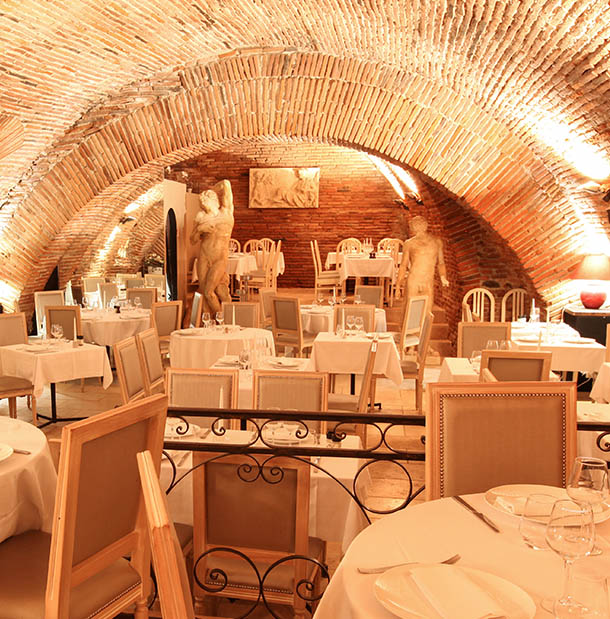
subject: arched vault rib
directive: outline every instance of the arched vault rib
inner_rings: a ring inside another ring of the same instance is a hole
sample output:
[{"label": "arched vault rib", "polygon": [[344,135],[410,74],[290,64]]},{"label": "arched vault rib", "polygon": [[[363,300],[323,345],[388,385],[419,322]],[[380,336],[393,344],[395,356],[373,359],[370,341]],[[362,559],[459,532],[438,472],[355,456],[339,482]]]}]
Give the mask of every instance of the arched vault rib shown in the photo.
[{"label": "arched vault rib", "polygon": [[[272,52],[231,56],[202,66],[196,65],[180,74],[181,89],[96,127],[44,176],[20,205],[11,224],[6,227],[0,248],[8,257],[0,268],[0,276],[28,302],[32,291],[40,289],[62,254],[67,273],[78,256],[84,238],[89,243],[117,221],[125,205],[157,181],[164,166],[228,144],[256,138],[291,138],[332,143],[358,148],[418,169],[485,218],[508,241],[542,292],[552,286],[593,234],[603,234],[603,229],[593,210],[577,204],[557,182],[557,171],[547,169],[539,155],[539,143],[523,139],[467,99],[435,82],[376,63],[333,57],[324,54]],[[540,256],[544,254],[555,267],[551,270],[540,268]],[[538,223],[531,214],[540,212],[544,219]],[[566,229],[576,233],[572,240]],[[30,219],[37,224],[24,226]]]}]

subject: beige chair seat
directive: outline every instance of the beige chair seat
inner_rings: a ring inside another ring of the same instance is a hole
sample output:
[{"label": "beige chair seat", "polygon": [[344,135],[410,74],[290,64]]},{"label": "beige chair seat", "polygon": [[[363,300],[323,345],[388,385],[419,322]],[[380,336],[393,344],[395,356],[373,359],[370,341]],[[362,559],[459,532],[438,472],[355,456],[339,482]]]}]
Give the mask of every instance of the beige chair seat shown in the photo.
[{"label": "beige chair seat", "polygon": [[414,361],[406,360],[402,360],[401,363],[401,368],[403,372],[403,374],[408,373],[417,373],[418,369],[418,363]]},{"label": "beige chair seat", "polygon": [[193,540],[193,526],[188,524],[182,523],[174,523],[174,526],[179,543],[182,550],[191,545]]},{"label": "beige chair seat", "polygon": [[[313,343],[315,339],[317,334],[312,334],[307,332],[303,332],[303,348],[309,348],[313,347]],[[281,334],[277,334],[275,338],[276,345],[283,345],[284,341]],[[290,346],[294,344],[293,340],[289,340],[291,341],[286,341],[286,346]]]},{"label": "beige chair seat", "polygon": [[21,378],[17,377],[7,376],[0,376],[0,392],[4,392],[20,390],[32,389],[33,387],[32,383],[26,379]]},{"label": "beige chair seat", "polygon": [[340,275],[338,272],[334,271],[324,271],[319,274],[318,273],[317,279],[323,281],[333,281],[340,282]]},{"label": "beige chair seat", "polygon": [[[227,589],[234,588],[258,591],[259,587],[258,579],[252,567],[242,559],[234,555],[224,554],[219,552],[209,554],[208,570],[206,570],[205,583],[212,585],[218,585],[218,580],[211,579],[209,575],[211,569],[220,569],[227,574],[229,583]],[[288,561],[274,568],[265,582],[265,592],[274,592],[292,595],[295,587],[294,578],[294,566],[292,561]],[[322,563],[324,562],[324,552],[325,542],[317,538],[310,537],[308,556]],[[308,561],[306,575],[307,580],[313,580],[313,573],[318,565]],[[266,564],[258,560],[257,567],[262,576],[271,563]]]},{"label": "beige chair seat", "polygon": [[[45,615],[45,602],[51,535],[40,531],[30,531],[10,538],[0,544],[0,595],[0,615],[7,617],[18,617],[22,619],[42,619]],[[140,582],[139,576],[126,560],[120,559],[72,590],[69,615],[71,619],[83,619],[93,616],[115,599],[119,590],[126,592],[138,586]]]},{"label": "beige chair seat", "polygon": [[359,395],[329,393],[328,398],[328,410],[333,411],[337,410],[354,412],[358,405],[359,399]]}]

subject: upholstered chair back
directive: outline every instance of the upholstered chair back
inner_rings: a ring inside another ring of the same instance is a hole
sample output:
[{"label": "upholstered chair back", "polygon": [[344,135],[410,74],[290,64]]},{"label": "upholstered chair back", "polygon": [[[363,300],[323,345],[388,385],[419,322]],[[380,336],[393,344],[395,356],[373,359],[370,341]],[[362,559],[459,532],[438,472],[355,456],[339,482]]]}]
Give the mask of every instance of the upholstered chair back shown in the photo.
[{"label": "upholstered chair back", "polygon": [[484,350],[488,340],[510,340],[511,332],[511,323],[459,322],[458,327],[457,356],[469,358],[474,350]]},{"label": "upholstered chair back", "polygon": [[383,308],[383,286],[379,285],[356,285],[354,294],[360,296],[363,303],[373,305],[378,308]]},{"label": "upholstered chair back", "polygon": [[0,346],[4,346],[16,344],[27,344],[28,338],[25,312],[11,313],[0,314]]},{"label": "upholstered chair back", "polygon": [[145,279],[142,277],[131,277],[126,279],[125,280],[125,285],[126,289],[135,288],[143,288],[145,285]]},{"label": "upholstered chair back", "polygon": [[[157,288],[152,288],[137,287],[133,288],[127,288],[126,293],[126,298],[133,303],[138,297],[143,308],[148,309],[152,309],[153,304],[157,302]],[[133,280],[127,280],[128,282]]]},{"label": "upholstered chair back", "polygon": [[367,332],[373,332],[375,329],[375,305],[360,304],[362,305],[336,305],[334,308],[334,327],[336,331],[338,325],[344,324],[343,318],[345,315],[345,323],[346,325],[348,316],[363,317],[364,329]]},{"label": "upholstered chair back", "polygon": [[486,350],[482,352],[481,365],[481,370],[488,368],[497,381],[549,381],[552,352],[526,351],[492,351]]},{"label": "upholstered chair back", "polygon": [[81,322],[80,307],[76,306],[46,306],[46,316],[47,336],[51,336],[51,329],[53,324],[57,324],[61,326],[63,330],[63,337],[69,340],[74,340],[82,333],[81,326]]},{"label": "upholstered chair back", "polygon": [[103,308],[107,307],[112,298],[119,298],[119,292],[118,285],[114,283],[99,283],[98,286],[98,292],[100,300]]},{"label": "upholstered chair back", "polygon": [[160,348],[160,342],[155,328],[151,328],[136,334],[136,343],[138,348],[145,386],[146,393],[149,395],[156,391],[164,392],[164,371]]},{"label": "upholstered chair back", "polygon": [[250,327],[259,328],[259,303],[253,302],[240,302],[236,303],[230,302],[223,302],[222,306],[225,324],[234,324],[244,327]]},{"label": "upholstered chair back", "polygon": [[292,410],[299,411],[326,411],[328,396],[328,375],[324,373],[283,371],[260,371],[254,370],[253,409],[268,410],[278,409],[282,411]]},{"label": "upholstered chair back", "polygon": [[160,338],[167,337],[174,331],[180,328],[182,315],[182,301],[169,301],[171,302],[154,303],[152,307],[152,320],[155,327]]},{"label": "upholstered chair back", "polygon": [[146,393],[145,382],[141,360],[135,337],[131,337],[116,343],[113,347],[115,364],[124,404],[145,397]]},{"label": "upholstered chair back", "polygon": [[61,290],[56,290],[54,291],[43,291],[34,293],[37,333],[40,334],[44,334],[45,332],[44,326],[46,314],[45,310],[46,306],[60,306],[64,305],[64,292]]},{"label": "upholstered chair back", "polygon": [[202,294],[195,290],[192,302],[190,317],[190,327],[200,327],[201,325],[202,296]]}]

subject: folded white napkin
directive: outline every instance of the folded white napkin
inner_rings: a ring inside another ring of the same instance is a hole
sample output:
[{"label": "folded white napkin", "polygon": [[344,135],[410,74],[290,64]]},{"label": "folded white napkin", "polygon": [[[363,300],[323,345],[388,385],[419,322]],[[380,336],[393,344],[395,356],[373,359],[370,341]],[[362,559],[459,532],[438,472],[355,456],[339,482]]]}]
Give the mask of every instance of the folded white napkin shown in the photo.
[{"label": "folded white napkin", "polygon": [[492,597],[471,580],[465,572],[452,566],[438,565],[415,567],[410,570],[411,576],[416,585],[428,601],[443,618],[477,619],[490,619],[496,617],[505,617],[506,613]]}]

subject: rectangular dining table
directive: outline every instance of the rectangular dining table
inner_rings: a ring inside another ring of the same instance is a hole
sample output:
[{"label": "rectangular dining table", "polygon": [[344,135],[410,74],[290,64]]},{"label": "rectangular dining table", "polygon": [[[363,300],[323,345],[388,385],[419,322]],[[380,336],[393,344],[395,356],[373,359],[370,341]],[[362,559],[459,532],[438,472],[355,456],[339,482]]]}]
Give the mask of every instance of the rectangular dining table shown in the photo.
[{"label": "rectangular dining table", "polygon": [[26,379],[34,385],[34,397],[41,397],[45,385],[49,384],[51,392],[51,417],[49,418],[39,413],[39,417],[48,419],[50,423],[67,420],[71,422],[75,418],[63,419],[57,417],[55,383],[90,377],[102,377],[102,385],[106,390],[114,379],[105,347],[92,344],[75,345],[72,341],[45,340],[32,344],[18,344],[0,347],[0,369],[2,374]]}]

